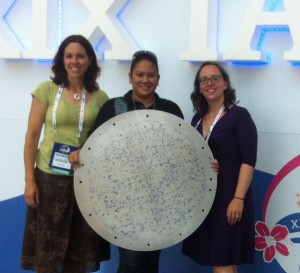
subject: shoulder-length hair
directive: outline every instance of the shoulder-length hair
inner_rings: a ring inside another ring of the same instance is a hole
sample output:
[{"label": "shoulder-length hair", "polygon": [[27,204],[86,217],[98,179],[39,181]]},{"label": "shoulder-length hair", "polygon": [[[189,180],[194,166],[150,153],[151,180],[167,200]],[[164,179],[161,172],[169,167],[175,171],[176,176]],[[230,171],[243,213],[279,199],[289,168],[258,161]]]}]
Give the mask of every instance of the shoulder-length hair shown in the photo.
[{"label": "shoulder-length hair", "polygon": [[54,75],[51,79],[54,83],[59,85],[63,85],[67,87],[69,86],[69,82],[67,72],[64,65],[64,56],[65,48],[71,43],[79,43],[85,50],[91,63],[88,68],[85,75],[84,80],[84,86],[87,91],[92,92],[99,89],[99,85],[96,81],[100,75],[101,69],[98,65],[96,55],[94,50],[90,42],[86,38],[81,35],[72,35],[68,37],[61,43],[53,61],[52,71]]},{"label": "shoulder-length hair", "polygon": [[200,115],[201,118],[207,113],[208,109],[208,104],[205,98],[200,91],[200,80],[199,76],[201,71],[205,66],[210,65],[217,67],[221,74],[223,79],[227,84],[227,88],[224,92],[224,103],[225,111],[229,110],[230,106],[236,103],[236,97],[235,90],[231,85],[228,73],[225,70],[218,62],[210,61],[206,61],[201,65],[196,74],[194,82],[194,89],[192,93],[191,94],[191,98],[193,105],[193,110]]}]

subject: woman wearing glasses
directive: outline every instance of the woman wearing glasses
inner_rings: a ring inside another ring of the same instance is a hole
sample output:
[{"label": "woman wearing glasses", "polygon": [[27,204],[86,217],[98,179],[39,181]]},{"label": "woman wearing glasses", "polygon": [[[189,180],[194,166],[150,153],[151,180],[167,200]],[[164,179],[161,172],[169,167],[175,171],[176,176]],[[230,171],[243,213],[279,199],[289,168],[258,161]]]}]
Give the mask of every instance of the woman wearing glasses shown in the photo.
[{"label": "woman wearing glasses", "polygon": [[[173,102],[172,101],[160,98],[155,91],[159,83],[159,78],[160,78],[157,58],[155,54],[149,51],[138,51],[133,55],[129,75],[129,81],[132,87],[124,96],[111,99],[104,104],[99,113],[91,133],[108,120],[118,115],[126,112],[144,109],[150,109],[164,111],[177,116],[183,119],[183,115],[178,105]],[[160,250],[156,251],[136,251],[118,247],[120,258],[119,265],[117,273],[158,273],[159,269],[159,264]],[[79,166],[79,150],[69,155],[69,160],[76,170]]]},{"label": "woman wearing glasses", "polygon": [[197,72],[194,83],[194,90],[191,96],[195,113],[191,123],[206,140],[219,164],[219,170],[217,184],[217,190],[214,202],[210,212],[204,222],[191,236],[184,240],[182,252],[201,265],[213,266],[214,273],[237,273],[237,266],[245,263],[253,263],[254,255],[254,217],[251,188],[251,182],[257,155],[257,134],[256,127],[248,111],[244,108],[236,105],[236,98],[235,91],[231,86],[229,77],[226,71],[216,62],[204,62]]}]

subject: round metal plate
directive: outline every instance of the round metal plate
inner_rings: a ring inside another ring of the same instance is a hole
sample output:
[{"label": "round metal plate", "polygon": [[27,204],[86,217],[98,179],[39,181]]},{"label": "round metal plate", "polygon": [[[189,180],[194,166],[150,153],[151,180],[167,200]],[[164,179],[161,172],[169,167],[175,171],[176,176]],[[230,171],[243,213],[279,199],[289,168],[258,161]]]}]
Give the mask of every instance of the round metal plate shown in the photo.
[{"label": "round metal plate", "polygon": [[197,131],[183,120],[165,112],[154,110],[139,110],[125,113],[112,118],[97,129],[87,140],[80,153],[80,160],[81,166],[75,173],[74,178],[76,198],[80,209],[85,219],[96,232],[105,239],[114,244],[128,249],[146,251],[161,249],[178,243],[195,231],[206,217],[212,205],[215,196],[217,176],[211,167],[209,162],[213,157],[208,145]]}]

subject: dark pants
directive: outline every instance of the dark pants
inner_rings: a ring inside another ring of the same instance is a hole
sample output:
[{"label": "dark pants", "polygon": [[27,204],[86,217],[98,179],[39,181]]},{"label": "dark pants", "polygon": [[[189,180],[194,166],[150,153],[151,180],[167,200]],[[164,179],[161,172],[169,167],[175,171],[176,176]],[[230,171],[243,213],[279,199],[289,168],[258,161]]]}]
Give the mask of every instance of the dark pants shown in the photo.
[{"label": "dark pants", "polygon": [[118,270],[117,273],[158,273],[159,271],[159,264],[160,250],[156,251],[138,251],[130,250],[118,247],[120,257]]}]

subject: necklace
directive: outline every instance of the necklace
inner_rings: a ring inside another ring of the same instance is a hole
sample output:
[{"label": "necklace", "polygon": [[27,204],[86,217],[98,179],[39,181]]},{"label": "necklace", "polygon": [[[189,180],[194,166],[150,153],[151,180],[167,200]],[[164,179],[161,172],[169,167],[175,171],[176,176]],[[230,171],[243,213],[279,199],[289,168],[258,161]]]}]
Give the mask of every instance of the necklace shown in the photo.
[{"label": "necklace", "polygon": [[[73,93],[73,97],[76,101],[80,101],[82,97],[82,95],[80,91],[81,88],[79,87],[80,88],[76,87],[69,87],[69,90]],[[71,91],[75,91],[74,93]]]},{"label": "necklace", "polygon": [[[137,110],[136,107],[135,101],[133,97],[132,96],[132,100],[134,105],[135,110]],[[155,99],[154,101],[152,110],[153,108],[155,111]]]},{"label": "necklace", "polygon": [[81,98],[80,94],[76,93],[73,95],[73,98],[77,101],[79,101]]}]

